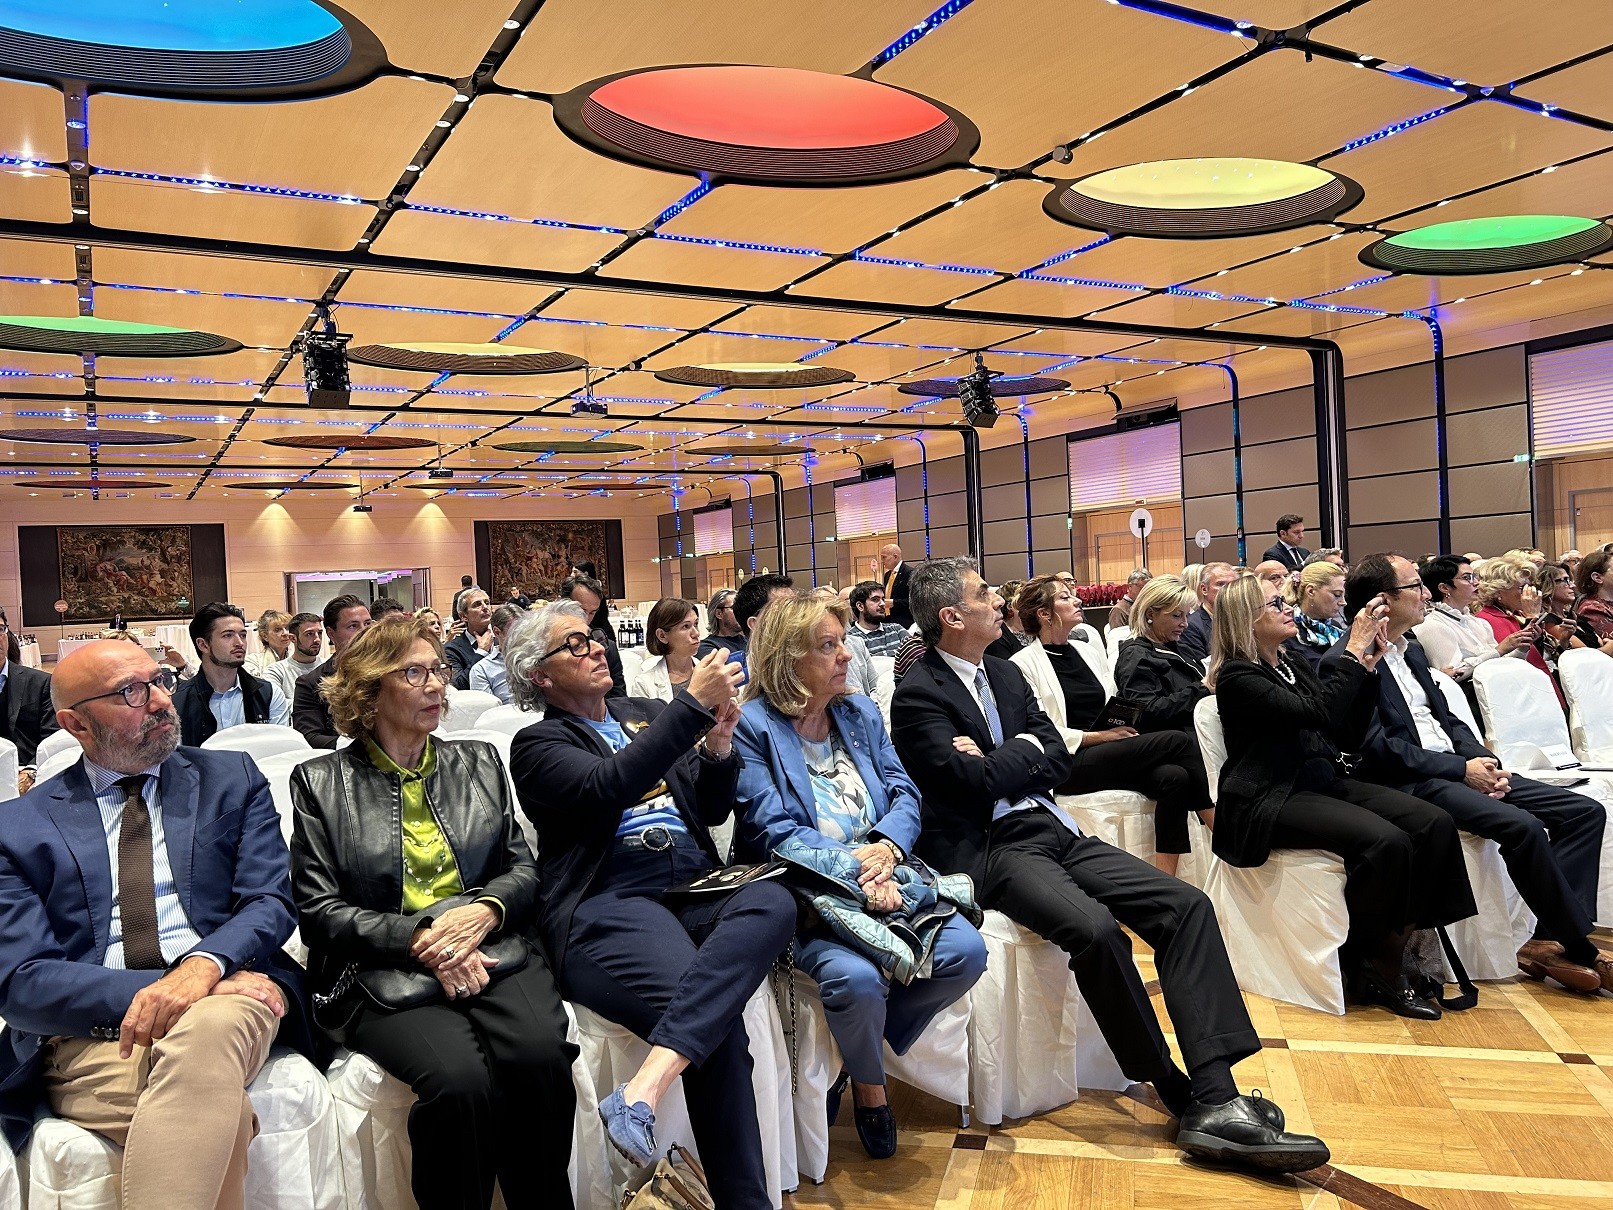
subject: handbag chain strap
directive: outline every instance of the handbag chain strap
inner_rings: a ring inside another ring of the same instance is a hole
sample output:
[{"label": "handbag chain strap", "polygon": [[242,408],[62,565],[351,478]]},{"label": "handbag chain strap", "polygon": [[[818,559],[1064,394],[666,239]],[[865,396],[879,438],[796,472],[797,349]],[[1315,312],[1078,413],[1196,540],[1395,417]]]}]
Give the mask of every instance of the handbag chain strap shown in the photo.
[{"label": "handbag chain strap", "polygon": [[[790,1061],[791,1086],[792,1096],[798,1092],[798,1055],[797,1000],[793,980],[793,971],[795,963],[795,942],[793,938],[769,971],[769,975],[776,1006],[781,1015],[787,1015],[788,1022],[785,1028],[785,1035]],[[787,991],[789,1012],[785,1013],[785,1003],[781,993],[781,987]]]},{"label": "handbag chain strap", "polygon": [[317,993],[313,994],[311,999],[315,1009],[324,1009],[340,1001],[351,989],[357,980],[358,966],[356,962],[350,962],[340,973],[329,991],[323,994]]}]

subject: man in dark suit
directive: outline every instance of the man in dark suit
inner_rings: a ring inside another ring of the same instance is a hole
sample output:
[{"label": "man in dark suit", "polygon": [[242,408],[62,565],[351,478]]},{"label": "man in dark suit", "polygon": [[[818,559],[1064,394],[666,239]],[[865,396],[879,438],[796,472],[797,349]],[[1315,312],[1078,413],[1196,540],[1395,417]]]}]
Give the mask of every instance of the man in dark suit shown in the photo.
[{"label": "man in dark suit", "polygon": [[1200,604],[1189,616],[1187,624],[1178,642],[1178,648],[1182,654],[1203,663],[1208,662],[1213,624],[1213,606],[1222,589],[1237,577],[1231,566],[1224,562],[1211,562],[1202,566],[1196,590]]},{"label": "man in dark suit", "polygon": [[170,695],[175,675],[133,644],[113,640],[90,644],[62,660],[52,680],[59,720],[84,746],[84,759],[0,812],[0,1014],[8,1024],[0,1043],[0,1119],[13,1146],[21,1144],[42,1101],[55,1113],[122,1146],[122,1205],[132,1207],[240,1206],[255,1117],[245,1092],[284,1024],[288,1042],[307,1050],[299,969],[280,951],[295,925],[287,852],[268,785],[243,754],[192,749],[176,751],[180,725]]},{"label": "man in dark suit", "polygon": [[883,578],[888,620],[904,628],[912,627],[913,619],[908,600],[911,569],[904,561],[902,549],[898,544],[892,543],[883,547],[878,555]]},{"label": "man in dark suit", "polygon": [[456,596],[455,610],[456,634],[444,645],[444,658],[454,673],[454,688],[463,690],[469,687],[469,669],[492,652],[495,640],[490,623],[492,608],[488,594],[479,588],[469,588]]},{"label": "man in dark suit", "polygon": [[31,785],[38,744],[44,737],[59,729],[50,700],[50,677],[41,671],[23,664],[19,661],[16,636],[11,632],[4,610],[0,610],[0,650],[6,654],[0,660],[0,739],[7,739],[16,745],[19,769],[18,792],[25,792]]},{"label": "man in dark suit", "polygon": [[326,604],[323,611],[323,623],[333,649],[331,657],[297,679],[294,695],[291,724],[315,748],[335,749],[338,739],[331,713],[320,689],[321,681],[333,673],[338,658],[357,635],[372,624],[368,605],[356,596],[350,594],[335,598]]},{"label": "man in dark suit", "polygon": [[[1388,600],[1387,634],[1390,641],[1378,681],[1378,704],[1364,744],[1362,774],[1447,810],[1461,829],[1497,842],[1516,888],[1539,922],[1534,937],[1519,952],[1519,967],[1534,978],[1549,977],[1574,991],[1589,993],[1613,988],[1613,958],[1601,953],[1589,937],[1595,910],[1605,810],[1602,804],[1568,789],[1547,785],[1501,770],[1499,761],[1449,708],[1446,697],[1433,680],[1427,656],[1409,631],[1423,620],[1430,597],[1414,564],[1401,556],[1377,554],[1357,562],[1346,581],[1346,614],[1350,617],[1381,592]],[[1326,658],[1340,659],[1340,646]]]},{"label": "man in dark suit", "polygon": [[[898,684],[891,708],[894,745],[921,792],[924,827],[918,854],[937,869],[970,874],[980,891],[980,900],[1064,948],[1081,989],[1123,1071],[1133,1080],[1151,1082],[1180,1124],[1177,1144],[1194,1155],[1276,1171],[1304,1170],[1325,1162],[1330,1152],[1319,1139],[1283,1132],[1280,1110],[1237,1093],[1230,1067],[1260,1048],[1230,967],[1213,909],[1201,891],[1094,837],[1084,836],[1051,795],[1069,777],[1073,764],[1057,730],[1037,705],[1017,667],[983,654],[1000,631],[1001,601],[967,558],[926,562],[912,574],[910,601],[929,650]],[[1160,982],[1188,1072],[1175,1064],[1137,971],[1123,924],[1155,948]]]},{"label": "man in dark suit", "polygon": [[1305,531],[1303,518],[1295,514],[1283,514],[1276,523],[1277,542],[1264,553],[1262,560],[1280,562],[1290,571],[1300,570],[1312,552],[1302,545]]}]

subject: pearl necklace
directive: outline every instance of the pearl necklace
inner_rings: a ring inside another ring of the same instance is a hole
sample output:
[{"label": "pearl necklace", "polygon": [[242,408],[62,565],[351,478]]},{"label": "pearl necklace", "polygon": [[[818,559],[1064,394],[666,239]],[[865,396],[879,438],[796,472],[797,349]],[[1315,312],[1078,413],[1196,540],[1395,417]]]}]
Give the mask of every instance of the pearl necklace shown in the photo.
[{"label": "pearl necklace", "polygon": [[1280,679],[1290,686],[1296,686],[1298,681],[1292,669],[1288,667],[1280,655],[1274,670]]}]

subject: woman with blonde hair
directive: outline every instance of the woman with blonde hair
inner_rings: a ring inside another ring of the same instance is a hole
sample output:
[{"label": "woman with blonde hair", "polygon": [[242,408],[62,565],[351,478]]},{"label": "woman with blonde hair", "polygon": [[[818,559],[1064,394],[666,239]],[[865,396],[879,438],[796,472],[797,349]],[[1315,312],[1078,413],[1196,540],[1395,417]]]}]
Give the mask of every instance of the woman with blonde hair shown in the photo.
[{"label": "woman with blonde hair", "polygon": [[246,667],[250,675],[262,678],[269,667],[285,658],[292,645],[293,637],[289,628],[291,615],[279,609],[264,610],[255,623],[255,630],[261,646],[260,650],[249,656]]},{"label": "woman with blonde hair", "polygon": [[935,879],[910,856],[920,831],[920,797],[898,758],[873,701],[847,692],[849,610],[841,603],[800,597],[773,602],[757,621],[750,646],[749,676],[734,742],[743,759],[739,782],[739,847],[752,860],[780,856],[822,872],[833,871],[865,915],[876,922],[897,919],[917,930],[913,969],[897,976],[819,918],[797,933],[795,964],[819,985],[829,1027],[846,1066],[829,1093],[828,1118],[833,1123],[849,1080],[859,1140],[872,1159],[891,1157],[897,1144],[896,1123],[887,1102],[883,1050],[906,1054],[935,1015],[965,994],[986,968],[985,946],[974,926],[935,892]]},{"label": "woman with blonde hair", "polygon": [[546,957],[527,940],[540,904],[538,870],[513,813],[506,773],[495,748],[485,742],[436,738],[452,673],[426,620],[405,616],[375,624],[352,641],[321,685],[337,730],[355,742],[300,765],[292,772],[292,881],[308,962],[315,1020],[334,1040],[370,1058],[412,1088],[418,1098],[409,1115],[413,1193],[421,1210],[486,1208],[498,1184],[510,1209],[573,1205],[568,1175],[575,1101],[570,1068],[578,1049],[566,1041],[567,1019]]},{"label": "woman with blonde hair", "polygon": [[1282,596],[1291,609],[1296,629],[1297,646],[1315,671],[1328,651],[1343,637],[1346,628],[1342,619],[1345,596],[1344,581],[1345,571],[1333,563],[1325,560],[1307,563],[1284,588]]},{"label": "woman with blonde hair", "polygon": [[1128,617],[1133,636],[1120,643],[1114,672],[1119,694],[1141,707],[1136,729],[1143,733],[1171,730],[1194,736],[1193,710],[1198,701],[1208,695],[1202,663],[1178,650],[1177,641],[1197,600],[1196,592],[1174,576],[1156,577],[1141,588]]},{"label": "woman with blonde hair", "polygon": [[1478,577],[1476,617],[1488,623],[1498,645],[1518,634],[1517,645],[1526,647],[1525,656],[1529,663],[1549,675],[1550,669],[1535,642],[1542,635],[1541,612],[1541,595],[1535,584],[1537,569],[1533,561],[1520,551],[1510,551],[1505,554],[1481,561],[1472,568]]},{"label": "woman with blonde hair", "polygon": [[1438,1005],[1415,994],[1402,972],[1403,951],[1413,929],[1450,924],[1476,913],[1456,826],[1447,812],[1401,792],[1354,778],[1351,754],[1360,750],[1378,700],[1377,665],[1387,647],[1384,623],[1389,608],[1380,595],[1356,613],[1343,656],[1322,661],[1319,674],[1284,645],[1296,632],[1289,606],[1256,577],[1239,579],[1222,591],[1215,606],[1209,680],[1215,692],[1228,755],[1221,771],[1213,852],[1234,867],[1260,867],[1274,849],[1320,848],[1339,856],[1345,868],[1349,931],[1339,956],[1349,992],[1357,1002],[1383,1006],[1402,1016],[1432,1021],[1442,1015]]},{"label": "woman with blonde hair", "polygon": [[428,606],[415,610],[414,618],[424,623],[430,634],[440,643],[446,642],[440,614],[434,609]]}]

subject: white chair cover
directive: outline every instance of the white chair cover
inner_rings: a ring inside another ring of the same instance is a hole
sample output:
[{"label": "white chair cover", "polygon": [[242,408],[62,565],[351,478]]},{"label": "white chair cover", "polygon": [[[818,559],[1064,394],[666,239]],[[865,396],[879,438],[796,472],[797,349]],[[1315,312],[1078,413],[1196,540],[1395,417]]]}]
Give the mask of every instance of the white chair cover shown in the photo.
[{"label": "white chair cover", "polygon": [[1118,664],[1119,645],[1132,636],[1128,626],[1116,626],[1108,628],[1105,638],[1105,645],[1111,670]]},{"label": "white chair cover", "polygon": [[1516,891],[1496,843],[1463,831],[1461,838],[1465,865],[1478,908],[1478,914],[1448,927],[1448,934],[1470,977],[1476,980],[1506,980],[1518,975],[1517,951],[1533,934],[1536,918]]},{"label": "white chair cover", "polygon": [[1123,790],[1104,790],[1078,795],[1055,795],[1055,801],[1070,813],[1084,834],[1095,836],[1152,864],[1156,852],[1154,813],[1156,804],[1139,793]]},{"label": "white chair cover", "polygon": [[442,731],[451,734],[476,728],[482,715],[503,704],[495,695],[483,691],[466,689],[452,692],[441,726]]},{"label": "white chair cover", "polygon": [[[1091,624],[1083,622],[1077,625],[1073,630],[1085,636],[1085,641],[1092,645],[1093,649],[1103,655],[1105,664],[1112,672],[1114,665],[1114,656],[1106,647],[1103,635]],[[1072,633],[1072,640],[1081,641]]]},{"label": "white chair cover", "polygon": [[[293,830],[293,809],[289,786],[292,771],[298,764],[329,754],[325,751],[306,747],[302,751],[295,750],[257,758],[254,762],[269,784],[281,827],[283,837],[289,847]],[[300,930],[294,929],[290,937],[282,948],[297,962],[307,964],[307,947],[300,939]]]},{"label": "white chair cover", "polygon": [[1458,683],[1439,669],[1430,669],[1432,678],[1443,694],[1451,712],[1465,724],[1476,736],[1482,740],[1484,732],[1474,715],[1470,701]]},{"label": "white chair cover", "polygon": [[[249,1147],[245,1202],[249,1210],[344,1210],[349,1205],[343,1174],[336,1106],[329,1085],[314,1066],[299,1054],[277,1049],[247,1089],[259,1120],[259,1133]],[[122,1150],[102,1137],[55,1117],[38,1121],[27,1144],[28,1204],[36,1210],[119,1210]]]},{"label": "white chair cover", "polygon": [[[1336,855],[1318,849],[1274,850],[1260,868],[1236,868],[1213,857],[1209,832],[1190,814],[1189,829],[1194,848],[1195,872],[1214,906],[1238,984],[1244,991],[1341,1015],[1345,1010],[1338,952],[1348,933],[1348,915],[1344,900],[1344,869]],[[1194,706],[1195,728],[1206,766],[1212,796],[1216,796],[1226,749],[1216,700],[1209,696]]]},{"label": "white chair cover", "polygon": [[[817,1184],[823,1181],[827,1170],[830,1142],[826,1105],[829,1089],[843,1067],[842,1057],[830,1031],[816,983],[800,971],[795,971],[797,1087],[793,1102],[795,1146],[800,1174]],[[940,1012],[906,1055],[897,1057],[887,1045],[883,1053],[887,1075],[957,1106],[965,1113],[970,1100],[969,1005],[967,995]],[[851,1098],[848,1091],[840,1114],[842,1123],[851,1121]]]},{"label": "white chair cover", "polygon": [[634,647],[618,648],[618,653],[621,661],[625,686],[630,690],[641,669],[649,657],[645,647]]},{"label": "white chair cover", "polygon": [[23,1180],[18,1168],[17,1160],[9,1145],[0,1142],[0,1210],[21,1210],[24,1204],[23,1193]]},{"label": "white chair cover", "polygon": [[17,747],[11,740],[0,739],[0,801],[4,801],[17,797],[19,768]]},{"label": "white chair cover", "polygon": [[981,930],[988,954],[987,968],[969,993],[969,1055],[974,1116],[993,1127],[1007,1118],[1023,1118],[1040,1114],[1077,1099],[1080,1087],[1122,1090],[1129,1086],[1079,992],[1064,952],[998,911],[987,910]]},{"label": "white chair cover", "polygon": [[[774,1207],[782,1206],[782,1194],[797,1187],[797,1167],[790,1096],[791,1086],[789,1060],[778,1013],[769,982],[765,980],[748,1001],[743,1017],[753,1062],[753,1081],[767,1183]],[[649,1051],[649,1046],[625,1029],[580,1006],[570,1005],[577,1021],[582,1069],[594,1080],[595,1104],[635,1073]],[[657,1108],[655,1133],[658,1145],[664,1149],[675,1141],[698,1155],[681,1086],[676,1083]],[[624,1160],[611,1150],[614,1198],[606,1205],[618,1205],[625,1181],[631,1175]]]},{"label": "white chair cover", "polygon": [[[388,1074],[368,1056],[340,1049],[326,1073],[341,1129],[341,1158],[350,1210],[416,1210],[411,1187],[412,1148],[408,1134],[408,1115],[416,1098],[407,1085]],[[576,1207],[608,1207],[619,1204],[619,1190],[613,1191],[610,1151],[598,1114],[595,1086],[581,1058],[573,1063],[573,1081],[577,1099],[569,1174]],[[569,1042],[580,1042],[570,1005],[566,1005]]]},{"label": "white chair cover", "polygon": [[272,756],[280,753],[313,750],[304,736],[291,727],[269,723],[245,723],[216,732],[201,743],[203,748],[244,752],[256,758]]},{"label": "white chair cover", "polygon": [[1588,649],[1576,649],[1562,653],[1558,666],[1559,681],[1569,704],[1570,731],[1574,750],[1584,764],[1613,766],[1613,661],[1604,652]]},{"label": "white chair cover", "polygon": [[59,752],[72,750],[75,754],[83,748],[78,739],[65,729],[60,729],[44,737],[37,746],[36,755],[36,767],[42,764],[49,757]]},{"label": "white chair cover", "polygon": [[542,712],[528,711],[512,704],[505,704],[493,708],[481,715],[475,729],[487,731],[498,731],[513,736],[526,727],[542,719]]},{"label": "white chair cover", "polygon": [[894,666],[895,662],[894,656],[876,656],[869,657],[875,672],[875,685],[870,695],[879,707],[887,733],[890,728],[890,708],[895,686]]},{"label": "white chair cover", "polygon": [[36,765],[35,784],[40,784],[58,775],[79,761],[83,755],[83,750],[76,740],[70,745],[64,746],[47,756],[38,756]]}]

